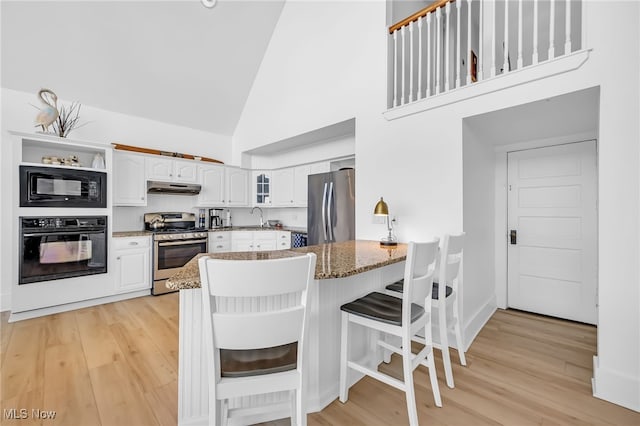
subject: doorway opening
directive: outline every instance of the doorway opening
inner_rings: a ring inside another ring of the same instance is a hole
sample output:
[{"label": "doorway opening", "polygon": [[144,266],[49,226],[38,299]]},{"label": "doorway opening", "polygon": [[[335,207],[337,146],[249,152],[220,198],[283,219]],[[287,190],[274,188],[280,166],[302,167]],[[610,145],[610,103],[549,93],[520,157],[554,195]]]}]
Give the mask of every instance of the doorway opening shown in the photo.
[{"label": "doorway opening", "polygon": [[[511,152],[523,152],[544,147],[557,147],[585,141],[594,141],[597,147],[599,114],[599,88],[595,87],[559,96],[463,119],[463,227],[468,236],[465,257],[464,275],[467,282],[473,278],[474,285],[466,288],[466,298],[473,298],[474,286],[479,294],[495,294],[495,299],[485,302],[504,309],[510,307],[509,293],[508,258],[510,241],[508,193],[508,158]],[[544,275],[545,271],[535,261],[527,265]],[[564,224],[545,222],[566,232]],[[526,306],[511,306],[520,309],[536,311]],[[553,229],[543,227],[547,233],[553,234]],[[597,254],[594,260],[597,281]],[[594,321],[578,320],[597,324],[597,312]],[[597,226],[597,215],[592,226]],[[566,259],[559,264],[566,265]],[[592,230],[597,236],[597,228]],[[597,253],[597,241],[594,249]]]}]

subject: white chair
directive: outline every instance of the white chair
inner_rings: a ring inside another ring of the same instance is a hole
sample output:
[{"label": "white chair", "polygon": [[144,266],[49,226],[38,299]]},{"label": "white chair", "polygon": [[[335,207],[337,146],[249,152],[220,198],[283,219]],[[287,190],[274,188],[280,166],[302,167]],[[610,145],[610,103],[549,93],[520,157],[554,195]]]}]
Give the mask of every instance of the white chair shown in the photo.
[{"label": "white chair", "polygon": [[[460,322],[460,306],[461,300],[460,296],[462,289],[462,275],[463,247],[465,232],[460,234],[444,236],[437,268],[438,272],[437,281],[433,283],[432,306],[437,312],[440,344],[434,344],[435,348],[441,348],[447,386],[451,388],[455,387],[451,363],[449,349],[448,330],[454,331],[457,349],[461,365],[466,366],[466,362]],[[402,280],[386,286],[386,293],[398,297],[402,297],[403,289],[403,284]],[[414,336],[414,341],[423,342],[422,336]]]},{"label": "white chair", "polygon": [[[347,371],[349,367],[405,392],[410,425],[418,425],[417,411],[413,378],[413,371],[419,365],[425,365],[428,369],[435,403],[438,408],[442,406],[433,356],[433,349],[430,341],[431,333],[431,307],[430,300],[438,244],[437,240],[427,243],[409,243],[404,276],[406,290],[401,299],[378,292],[374,292],[342,306],[342,322],[340,376],[340,402],[345,403],[348,398]],[[352,322],[368,328],[379,334],[395,336],[401,340],[400,348],[381,340],[377,344],[402,356],[404,382],[349,359],[349,326]],[[426,345],[416,355],[411,352],[411,339],[420,329],[424,332]]]},{"label": "white chair", "polygon": [[[265,260],[225,260],[202,257],[199,262],[202,291],[205,343],[208,357],[209,401],[209,425],[219,425],[246,415],[288,406],[249,408],[229,408],[229,399],[245,396],[284,391],[292,391],[291,411],[292,423],[306,425],[306,416],[303,377],[303,367],[308,316],[307,311],[310,283],[314,279],[316,259],[315,253],[302,256]],[[257,300],[262,301],[285,295],[290,300],[295,299],[294,303],[281,307],[281,303],[251,303]],[[252,306],[253,310],[245,309]]]}]

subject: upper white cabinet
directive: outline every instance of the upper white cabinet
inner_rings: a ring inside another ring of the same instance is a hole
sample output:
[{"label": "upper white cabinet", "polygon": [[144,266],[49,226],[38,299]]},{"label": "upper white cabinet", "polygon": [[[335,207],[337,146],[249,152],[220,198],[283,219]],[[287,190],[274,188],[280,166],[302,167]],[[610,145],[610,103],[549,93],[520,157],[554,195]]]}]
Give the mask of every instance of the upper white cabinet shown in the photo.
[{"label": "upper white cabinet", "polygon": [[252,171],[252,197],[253,195],[252,205],[263,206],[268,206],[272,205],[271,189],[272,189],[272,171],[257,170]]},{"label": "upper white cabinet", "polygon": [[331,166],[330,162],[326,161],[322,162],[321,162],[310,164],[309,167],[310,169],[309,174],[314,174],[325,173],[331,171]]},{"label": "upper white cabinet", "polygon": [[226,188],[226,205],[229,206],[245,207],[249,205],[249,180],[250,170],[228,167],[227,167],[225,172]]},{"label": "upper white cabinet", "polygon": [[147,204],[145,170],[145,157],[137,154],[126,153],[119,151],[114,151],[113,156],[113,206],[144,206]]},{"label": "upper white cabinet", "polygon": [[273,205],[281,207],[288,206],[294,206],[294,168],[287,168],[285,169],[280,169],[272,171],[273,181],[273,187],[272,192],[273,196]]},{"label": "upper white cabinet", "polygon": [[198,168],[199,182],[201,186],[201,191],[197,198],[197,206],[220,206],[225,205],[225,167],[221,165],[200,165]]},{"label": "upper white cabinet", "polygon": [[308,191],[308,177],[311,172],[311,165],[302,165],[294,168],[294,205],[300,207],[307,207]]},{"label": "upper white cabinet", "polygon": [[190,183],[196,183],[198,178],[197,171],[197,163],[189,160],[177,160],[159,157],[147,157],[146,162],[146,176],[148,180],[156,180],[177,182]]}]

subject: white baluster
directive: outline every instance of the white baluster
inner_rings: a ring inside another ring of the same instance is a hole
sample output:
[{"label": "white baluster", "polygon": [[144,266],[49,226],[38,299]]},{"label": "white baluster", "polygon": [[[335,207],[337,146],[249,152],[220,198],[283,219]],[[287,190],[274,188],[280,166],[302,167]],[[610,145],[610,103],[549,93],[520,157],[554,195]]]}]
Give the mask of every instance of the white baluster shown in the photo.
[{"label": "white baluster", "polygon": [[493,3],[493,7],[492,34],[491,43],[492,49],[492,58],[491,73],[491,77],[495,77],[496,73],[496,47],[495,49],[496,41],[496,18],[497,12],[496,14],[497,4],[495,0],[491,3]]},{"label": "white baluster", "polygon": [[555,57],[555,46],[554,48],[555,42],[554,38],[555,30],[555,0],[550,0],[550,7],[549,30],[549,42],[548,59],[550,60]]},{"label": "white baluster", "polygon": [[565,49],[564,54],[567,55],[571,52],[572,48],[571,33],[571,4],[570,0],[565,0],[566,4],[566,10],[565,14],[566,16],[565,25],[566,29],[565,42]]},{"label": "white baluster", "polygon": [[432,58],[432,48],[431,50],[432,42],[432,38],[433,40],[432,33],[431,24],[433,13],[429,12],[426,17],[427,23],[427,77],[426,84],[425,97],[430,96],[432,92],[431,89],[431,80]]},{"label": "white baluster", "polygon": [[523,0],[519,0],[518,11],[518,50],[517,69],[521,69],[523,66],[523,7]]},{"label": "white baluster", "polygon": [[441,64],[441,12],[441,7],[437,7],[436,10],[436,68],[435,72],[436,76],[435,85],[436,85],[435,90],[436,95],[440,93],[440,86]]},{"label": "white baluster", "polygon": [[505,8],[504,31],[504,43],[503,47],[504,51],[503,70],[503,74],[509,72],[509,39],[508,35],[509,25],[508,26],[509,20],[509,1],[507,0],[505,2]]},{"label": "white baluster", "polygon": [[401,79],[401,104],[404,105],[405,103],[405,91],[406,83],[405,85],[406,66],[405,64],[406,60],[405,56],[406,50],[406,46],[405,39],[406,29],[405,31],[406,26],[403,26],[401,29],[402,46],[401,65],[402,72]]},{"label": "white baluster", "polygon": [[423,73],[422,69],[423,61],[422,52],[423,48],[422,45],[422,41],[423,37],[422,32],[424,17],[418,18],[418,71],[417,76],[418,80],[417,99],[422,99],[422,77]]},{"label": "white baluster", "polygon": [[533,30],[533,45],[532,64],[538,64],[538,0],[534,0],[534,7]]},{"label": "white baluster", "polygon": [[460,25],[461,19],[461,7],[462,1],[460,0],[456,2],[457,18],[457,35],[456,39],[457,41],[456,64],[456,71],[455,88],[460,87],[461,82],[460,79],[460,70],[461,62],[460,49],[461,27],[461,23]]},{"label": "white baluster", "polygon": [[472,4],[472,0],[467,0],[467,6],[468,4],[467,10],[468,20],[467,27],[468,25],[467,32],[467,51],[466,55],[467,59],[467,66],[468,70],[467,74],[466,83],[468,85],[472,83],[472,72],[471,39],[471,31],[472,27],[471,18]]},{"label": "white baluster", "polygon": [[449,91],[450,87],[450,27],[451,3],[447,2],[445,7],[446,17],[446,31],[445,38],[446,36],[445,45],[445,91]]},{"label": "white baluster", "polygon": [[409,80],[410,78],[409,87],[409,102],[413,102],[414,98],[413,99],[414,75],[414,20],[409,25],[410,47],[410,65]]},{"label": "white baluster", "polygon": [[398,71],[399,73],[398,66],[398,47],[397,38],[398,30],[393,31],[393,41],[394,49],[393,56],[394,63],[393,67],[394,71],[393,96],[393,107],[398,106]]},{"label": "white baluster", "polygon": [[481,1],[478,3],[479,7],[479,38],[478,36],[479,43],[477,59],[477,63],[476,72],[477,81],[483,81],[483,48],[484,40],[483,23],[484,9],[485,1]]}]

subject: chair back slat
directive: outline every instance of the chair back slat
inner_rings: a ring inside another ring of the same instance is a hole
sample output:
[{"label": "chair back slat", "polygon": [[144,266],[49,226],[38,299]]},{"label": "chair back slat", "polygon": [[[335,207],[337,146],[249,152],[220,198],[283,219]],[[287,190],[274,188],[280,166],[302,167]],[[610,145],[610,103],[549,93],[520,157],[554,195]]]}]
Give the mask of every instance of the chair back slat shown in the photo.
[{"label": "chair back slat", "polygon": [[299,306],[298,307],[268,312],[246,313],[240,315],[236,313],[213,313],[213,330],[215,346],[219,349],[231,349],[242,350],[267,348],[295,342],[300,338],[303,321],[304,308]]},{"label": "chair back slat", "polygon": [[201,258],[209,263],[211,269],[216,271],[209,277],[209,291],[212,296],[233,297],[252,297],[271,296],[302,291],[306,285],[306,281],[300,280],[299,276],[307,276],[309,265],[305,255],[292,258],[273,259],[257,261],[265,263],[256,268],[256,260],[237,260],[231,261],[219,259],[213,259]]},{"label": "chair back slat", "polygon": [[411,313],[411,303],[415,303],[424,307],[425,311],[430,312],[430,301],[436,260],[438,249],[438,240],[437,238],[430,242],[410,242],[408,248],[404,279],[403,302],[403,323],[408,323]]},{"label": "chair back slat", "polygon": [[444,301],[446,298],[446,287],[451,286],[456,293],[461,277],[461,267],[463,259],[463,250],[465,233],[463,232],[455,235],[445,235],[443,241],[440,257],[438,279],[439,286],[438,291],[438,300]]}]

